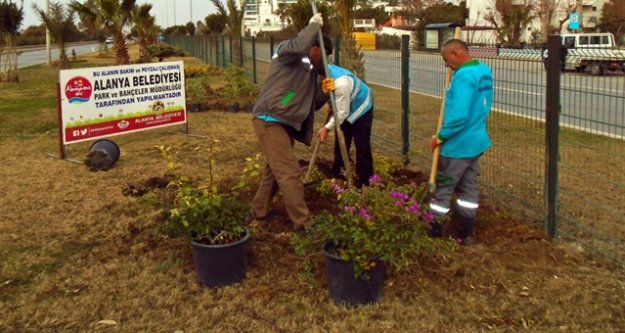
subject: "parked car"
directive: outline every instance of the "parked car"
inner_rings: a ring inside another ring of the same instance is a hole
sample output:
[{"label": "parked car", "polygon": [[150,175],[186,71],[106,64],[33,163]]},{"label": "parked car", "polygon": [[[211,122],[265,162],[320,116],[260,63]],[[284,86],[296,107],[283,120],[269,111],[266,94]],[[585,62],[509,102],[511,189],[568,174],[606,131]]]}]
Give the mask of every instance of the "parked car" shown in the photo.
[{"label": "parked car", "polygon": [[115,42],[114,41],[113,37],[107,37],[105,41],[105,44],[110,45],[111,45]]}]

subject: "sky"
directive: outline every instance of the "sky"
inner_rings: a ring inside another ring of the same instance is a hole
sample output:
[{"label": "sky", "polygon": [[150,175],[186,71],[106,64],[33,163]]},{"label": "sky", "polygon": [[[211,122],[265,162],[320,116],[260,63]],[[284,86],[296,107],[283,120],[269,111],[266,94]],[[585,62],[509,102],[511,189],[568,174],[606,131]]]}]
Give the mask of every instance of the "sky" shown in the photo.
[{"label": "sky", "polygon": [[[175,25],[183,25],[190,21],[195,22],[202,20],[208,15],[215,12],[214,5],[208,0],[137,0],[136,4],[152,3],[151,15],[156,17],[156,23],[164,28]],[[24,20],[21,29],[23,30],[27,27],[33,25],[40,25],[41,23],[32,8],[32,4],[37,4],[40,8],[45,10],[46,4],[46,0],[24,0]],[[51,2],[60,2],[64,4],[70,3],[68,0],[48,0]],[[19,5],[20,0],[12,0]]]}]

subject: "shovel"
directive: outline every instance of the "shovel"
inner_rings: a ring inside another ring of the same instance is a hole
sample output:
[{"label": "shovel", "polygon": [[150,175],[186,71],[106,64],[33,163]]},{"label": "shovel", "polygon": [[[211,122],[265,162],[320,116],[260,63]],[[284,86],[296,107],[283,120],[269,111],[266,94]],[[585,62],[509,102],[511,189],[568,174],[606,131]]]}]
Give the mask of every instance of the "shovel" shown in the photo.
[{"label": "shovel", "polygon": [[[312,172],[313,167],[315,164],[316,158],[321,142],[319,139],[317,139],[309,162],[308,168],[303,181],[304,185],[307,185],[311,183],[310,177]],[[330,112],[325,119],[324,125],[325,124],[329,121],[329,120],[332,115]]]},{"label": "shovel", "polygon": [[[336,126],[337,127],[336,134],[338,138],[340,151],[343,162],[344,160],[344,165],[347,178],[349,184],[354,184],[354,179],[348,152],[343,133],[339,125],[336,103],[334,92],[330,90],[330,100],[332,108],[332,113],[334,117]],[[328,68],[327,56],[325,52],[325,46],[323,40],[323,34],[321,30],[319,30],[318,35],[319,41],[324,68],[326,75],[326,77],[331,78]],[[316,5],[314,0],[311,3],[313,15],[317,14],[317,10]]]},{"label": "shovel", "polygon": [[[433,152],[432,163],[428,186],[429,193],[434,193],[436,188],[436,178],[439,160],[440,150],[440,145],[435,148]],[[446,92],[447,88],[449,87],[452,75],[452,70],[448,68],[446,74],[444,89],[440,110],[439,116],[438,120],[436,134],[440,131],[444,119],[444,115]],[[461,27],[456,27],[454,35],[455,40],[461,37]]]},{"label": "shovel", "polygon": [[311,183],[310,177],[312,172],[313,166],[314,168],[316,158],[320,145],[321,141],[317,140],[313,149],[313,150],[305,176],[303,181],[304,185],[307,185]]}]

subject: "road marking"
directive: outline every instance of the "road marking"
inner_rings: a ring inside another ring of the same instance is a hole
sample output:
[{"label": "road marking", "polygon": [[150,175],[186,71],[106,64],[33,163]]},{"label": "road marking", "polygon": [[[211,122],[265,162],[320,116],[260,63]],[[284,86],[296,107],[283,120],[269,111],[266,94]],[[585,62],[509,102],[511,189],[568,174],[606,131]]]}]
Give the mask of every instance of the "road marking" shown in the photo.
[{"label": "road marking", "polygon": [[514,89],[499,87],[495,87],[496,90],[502,90],[516,92],[528,94],[538,96],[543,96],[543,94],[541,93],[532,92],[528,91]]},{"label": "road marking", "polygon": [[594,90],[608,92],[618,93],[622,93],[623,91],[622,90],[614,89],[609,89],[598,87],[580,85],[566,84],[561,84],[561,86],[565,86],[572,90],[574,88],[578,89],[581,93],[585,90]]}]

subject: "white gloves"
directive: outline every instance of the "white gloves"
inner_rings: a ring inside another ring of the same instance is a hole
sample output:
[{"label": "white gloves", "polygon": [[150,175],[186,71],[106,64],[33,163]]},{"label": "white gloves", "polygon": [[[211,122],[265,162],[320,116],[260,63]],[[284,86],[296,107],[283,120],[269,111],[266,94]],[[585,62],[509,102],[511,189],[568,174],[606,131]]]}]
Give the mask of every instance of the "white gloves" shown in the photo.
[{"label": "white gloves", "polygon": [[323,26],[323,22],[322,15],[321,13],[316,13],[318,14],[313,15],[310,20],[309,23],[316,23],[322,26]]}]

